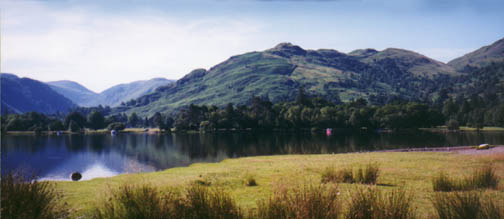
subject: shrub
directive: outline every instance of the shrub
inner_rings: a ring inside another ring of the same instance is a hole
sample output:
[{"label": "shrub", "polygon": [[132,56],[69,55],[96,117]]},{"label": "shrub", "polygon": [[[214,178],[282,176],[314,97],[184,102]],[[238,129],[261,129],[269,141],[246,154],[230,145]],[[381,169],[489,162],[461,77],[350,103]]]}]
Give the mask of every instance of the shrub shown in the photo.
[{"label": "shrub", "polygon": [[323,186],[321,185],[315,186],[309,185],[311,186],[298,187],[293,189],[276,192],[274,196],[267,200],[262,200],[258,202],[258,208],[256,214],[256,218],[272,219],[283,218],[310,218],[314,219],[321,218],[338,218],[341,211],[341,206],[338,197],[339,193],[336,187]]},{"label": "shrub", "polygon": [[194,185],[186,189],[184,196],[174,192],[169,192],[163,196],[156,188],[147,185],[139,186],[135,186],[125,185],[112,192],[112,196],[93,211],[93,218],[154,218],[152,219],[162,218],[243,218],[241,211],[229,195],[221,190],[210,190],[205,187]]},{"label": "shrub", "polygon": [[367,188],[359,188],[356,192],[352,193],[348,206],[348,210],[345,214],[345,218],[350,219],[362,219],[366,218],[373,219],[379,219],[383,218],[394,219],[399,219],[416,218],[416,215],[412,205],[412,200],[413,196],[405,192],[404,188],[397,189],[387,193],[383,193],[375,187],[369,187]]},{"label": "shrub", "polygon": [[431,200],[435,209],[437,216],[441,219],[492,219],[503,218],[504,216],[503,209],[497,203],[497,202],[488,196],[484,196],[481,192],[453,192],[451,193],[435,193]]},{"label": "shrub", "polygon": [[1,178],[1,218],[63,218],[68,216],[68,209],[63,205],[58,205],[57,201],[61,196],[55,192],[53,185],[48,182],[39,182],[33,177],[30,178],[24,177],[20,174],[9,173]]}]

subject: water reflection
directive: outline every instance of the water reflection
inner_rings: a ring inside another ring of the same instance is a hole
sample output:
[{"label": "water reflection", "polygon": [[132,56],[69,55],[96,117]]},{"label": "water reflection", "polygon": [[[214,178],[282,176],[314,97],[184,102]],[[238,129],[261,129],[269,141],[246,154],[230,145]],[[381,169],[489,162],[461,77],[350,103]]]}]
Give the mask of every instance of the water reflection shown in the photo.
[{"label": "water reflection", "polygon": [[54,180],[69,180],[70,173],[77,171],[83,173],[83,180],[99,177],[108,177],[123,173],[146,172],[187,165],[197,162],[217,162],[227,158],[263,155],[288,154],[311,154],[340,153],[401,148],[473,145],[482,143],[499,144],[504,144],[504,134],[499,132],[491,133],[433,133],[425,132],[403,133],[355,133],[333,132],[332,136],[327,136],[322,133],[318,134],[304,133],[259,133],[178,134],[166,135],[124,134],[115,136],[105,135],[26,136],[2,136],[2,174],[6,174],[9,170],[22,169],[35,172],[40,178]]}]

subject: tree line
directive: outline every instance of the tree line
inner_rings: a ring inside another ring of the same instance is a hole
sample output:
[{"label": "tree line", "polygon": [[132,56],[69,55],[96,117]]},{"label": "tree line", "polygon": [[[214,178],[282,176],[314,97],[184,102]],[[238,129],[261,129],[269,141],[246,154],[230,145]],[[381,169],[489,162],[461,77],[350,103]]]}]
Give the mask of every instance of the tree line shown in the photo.
[{"label": "tree line", "polygon": [[59,131],[68,130],[76,133],[86,128],[94,130],[106,128],[110,130],[120,130],[126,128],[147,128],[156,127],[169,132],[173,127],[178,131],[207,131],[230,130],[299,130],[333,128],[363,130],[388,129],[392,130],[424,128],[433,127],[446,124],[455,129],[460,125],[465,125],[480,128],[485,125],[504,126],[504,104],[489,103],[489,98],[473,95],[467,99],[449,97],[441,92],[440,97],[444,102],[430,105],[423,103],[412,102],[397,100],[381,106],[371,105],[364,99],[360,98],[351,102],[336,104],[320,97],[311,97],[305,94],[304,88],[300,87],[295,101],[278,103],[274,104],[266,98],[256,97],[251,98],[246,105],[233,106],[232,102],[223,107],[192,104],[180,110],[177,114],[169,115],[158,112],[150,117],[141,117],[134,113],[127,115],[123,113],[117,114],[110,114],[110,108],[106,107],[79,108],[65,116],[59,115],[51,116],[33,112],[22,114],[10,114],[1,116],[2,131]]}]

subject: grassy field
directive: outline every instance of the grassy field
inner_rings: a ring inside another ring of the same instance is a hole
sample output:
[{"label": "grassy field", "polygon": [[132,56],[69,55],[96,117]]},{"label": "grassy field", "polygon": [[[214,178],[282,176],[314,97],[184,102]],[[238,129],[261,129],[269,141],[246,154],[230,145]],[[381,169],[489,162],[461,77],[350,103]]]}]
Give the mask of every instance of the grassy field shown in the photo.
[{"label": "grassy field", "polygon": [[[225,160],[219,163],[200,163],[185,167],[174,168],[152,173],[125,174],[109,178],[100,178],[87,181],[73,182],[56,182],[56,188],[65,196],[60,202],[66,202],[73,210],[74,216],[83,215],[91,209],[101,200],[106,198],[110,190],[125,184],[147,184],[158,187],[161,191],[166,191],[171,188],[181,189],[197,181],[208,184],[212,187],[220,187],[229,192],[242,208],[247,209],[255,208],[258,200],[271,197],[272,191],[304,184],[319,184],[321,180],[321,174],[325,168],[331,166],[337,169],[362,167],[370,163],[378,163],[380,170],[377,186],[381,189],[388,190],[404,186],[415,194],[414,203],[420,218],[428,218],[435,213],[429,198],[434,194],[431,179],[442,171],[453,177],[463,177],[468,175],[472,170],[492,163],[499,178],[504,179],[504,154],[474,155],[440,152],[375,152],[371,153],[359,153],[324,155],[290,155],[253,157]],[[340,184],[339,187],[343,202],[348,199],[349,192],[365,185],[357,184]],[[487,190],[486,193],[504,202],[504,180],[501,181],[497,190]],[[256,181],[258,186],[246,186],[244,180],[252,176]]]}]

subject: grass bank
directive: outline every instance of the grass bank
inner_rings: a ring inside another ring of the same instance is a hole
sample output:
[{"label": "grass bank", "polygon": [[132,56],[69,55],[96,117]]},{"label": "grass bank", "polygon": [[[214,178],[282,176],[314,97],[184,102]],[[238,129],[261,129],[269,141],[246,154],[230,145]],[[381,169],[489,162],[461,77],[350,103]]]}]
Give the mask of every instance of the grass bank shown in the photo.
[{"label": "grass bank", "polygon": [[[329,167],[339,169],[343,169],[363,167],[370,163],[379,163],[380,171],[376,186],[386,191],[405,186],[407,190],[414,193],[413,204],[417,209],[420,218],[428,218],[435,213],[431,200],[433,193],[432,179],[442,172],[447,173],[454,177],[466,177],[474,169],[480,168],[492,163],[497,176],[504,179],[504,154],[465,154],[441,152],[375,152],[371,153],[359,153],[324,155],[290,155],[253,157],[225,160],[219,163],[204,163],[194,164],[188,167],[174,168],[159,172],[121,175],[109,178],[102,178],[78,182],[56,182],[56,188],[64,197],[61,202],[66,202],[72,209],[73,216],[83,215],[90,210],[101,200],[108,197],[110,190],[126,184],[146,184],[156,187],[162,192],[177,188],[181,190],[196,182],[202,185],[224,189],[236,200],[238,205],[244,209],[250,209],[257,208],[257,202],[271,196],[276,191],[305,184],[320,184],[324,170]],[[350,192],[360,189],[369,185],[340,183],[339,187],[343,200],[349,199]],[[484,190],[485,194],[504,203],[504,184],[502,179],[496,190]],[[247,185],[252,177],[257,185],[253,186]]]}]

